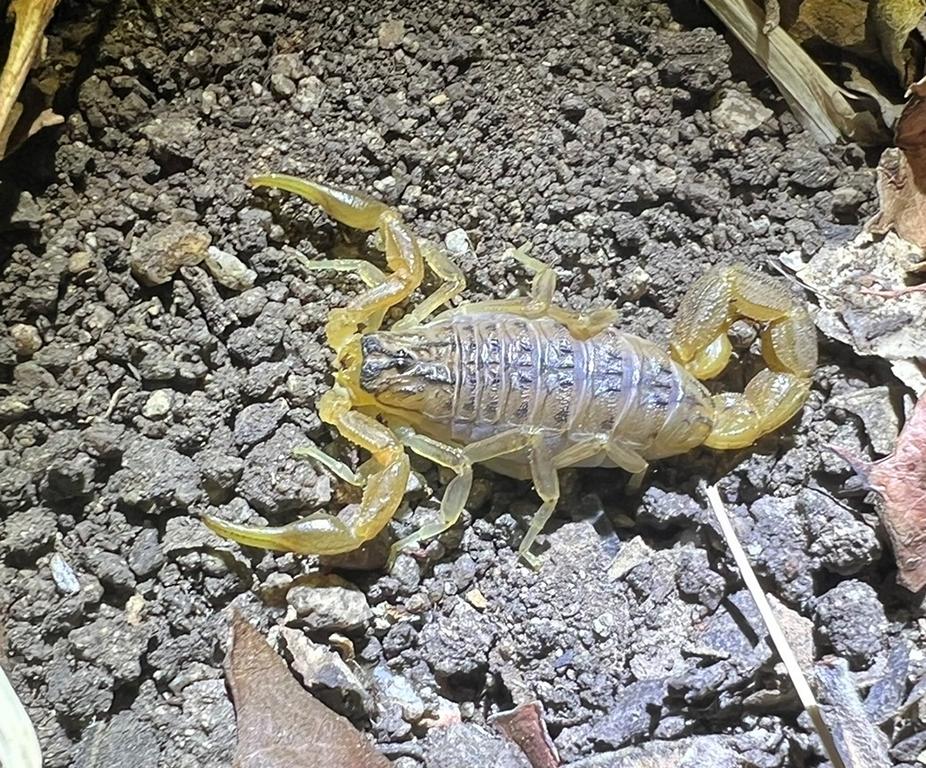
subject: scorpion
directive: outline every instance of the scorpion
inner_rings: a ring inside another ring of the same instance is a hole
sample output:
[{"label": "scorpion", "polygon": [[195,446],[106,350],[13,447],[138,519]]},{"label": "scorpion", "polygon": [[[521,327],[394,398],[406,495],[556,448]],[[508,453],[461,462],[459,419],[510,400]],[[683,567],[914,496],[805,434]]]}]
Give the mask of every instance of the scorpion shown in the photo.
[{"label": "scorpion", "polygon": [[[778,280],[742,265],[714,266],[694,282],[679,305],[668,351],[613,326],[619,312],[607,307],[581,314],[554,304],[556,273],[522,248],[508,252],[534,274],[529,295],[466,303],[435,313],[465,289],[464,273],[438,245],[415,236],[396,209],[361,192],[281,174],[254,176],[250,183],[300,194],[346,227],[377,233],[376,245],[385,252],[386,273],[364,258],[308,261],[309,268],[355,272],[367,289],[330,314],[325,333],[335,356],[334,385],[318,399],[319,418],[371,455],[356,471],[313,445],[298,452],[317,461],[343,481],[362,488],[360,505],[335,515],[320,511],[282,526],[249,526],[206,516],[203,521],[216,533],[244,545],[303,554],[330,555],[352,551],[376,536],[394,516],[408,487],[411,472],[408,450],[454,472],[440,503],[439,518],[393,544],[390,557],[453,526],[460,516],[470,494],[475,463],[532,484],[542,502],[519,546],[519,555],[536,568],[540,559],[530,550],[555,509],[560,495],[559,470],[570,467],[616,467],[641,479],[651,460],[677,455],[702,445],[715,449],[742,449],[791,420],[806,401],[817,360],[816,331],[805,304]],[[732,356],[728,328],[741,318],[761,327],[761,350],[766,366],[739,392],[712,394],[700,381],[720,375]],[[388,310],[408,299],[424,280],[426,266],[442,281],[438,288],[386,330],[381,329]]]}]

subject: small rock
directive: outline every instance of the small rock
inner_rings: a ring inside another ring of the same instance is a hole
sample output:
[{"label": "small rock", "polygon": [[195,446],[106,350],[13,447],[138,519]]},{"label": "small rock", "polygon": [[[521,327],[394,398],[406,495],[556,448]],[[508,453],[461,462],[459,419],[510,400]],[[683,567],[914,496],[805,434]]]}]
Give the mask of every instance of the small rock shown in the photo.
[{"label": "small rock", "polygon": [[766,107],[756,99],[735,90],[723,90],[720,95],[714,107],[711,112],[711,116],[716,125],[720,128],[736,135],[742,137],[755,130],[773,115],[772,110]]},{"label": "small rock", "polygon": [[57,531],[57,525],[55,515],[47,509],[39,507],[15,512],[5,519],[4,542],[5,547],[11,554],[31,559],[37,556],[52,543]]},{"label": "small rock", "polygon": [[296,512],[304,514],[307,509],[317,508],[331,500],[331,480],[327,474],[319,474],[310,462],[293,458],[293,450],[311,442],[295,424],[282,424],[271,438],[254,446],[251,450],[237,489],[238,494],[259,512],[277,515]]},{"label": "small rock", "polygon": [[363,593],[348,582],[335,576],[319,576],[313,578],[311,584],[292,587],[287,594],[287,601],[294,609],[304,625],[312,631],[348,631],[360,629],[372,618],[372,612]]},{"label": "small rock", "polygon": [[663,529],[673,526],[690,527],[704,523],[706,518],[704,509],[690,496],[682,493],[665,491],[655,486],[649,486],[644,492],[637,515],[638,522],[650,525],[659,529]]},{"label": "small rock", "polygon": [[456,598],[449,614],[441,620],[427,622],[419,634],[419,646],[426,660],[437,675],[447,678],[457,675],[467,676],[475,674],[486,668],[488,661],[488,653],[496,632],[492,622],[462,598]]},{"label": "small rock", "polygon": [[125,433],[125,425],[102,421],[96,421],[85,429],[82,433],[81,449],[93,456],[108,460],[118,458],[122,453],[122,443]]},{"label": "small rock", "polygon": [[227,344],[229,351],[238,362],[250,367],[270,360],[274,355],[283,337],[283,329],[279,324],[270,322],[259,322],[254,325],[237,329],[230,334]]},{"label": "small rock", "polygon": [[199,471],[192,459],[173,450],[165,443],[137,436],[126,449],[122,462],[122,468],[111,478],[110,483],[117,493],[119,500],[125,505],[151,513],[175,508],[186,509],[201,496]]},{"label": "small rock", "polygon": [[137,577],[144,579],[155,574],[161,568],[165,561],[165,556],[160,546],[158,530],[151,528],[145,528],[138,534],[129,551],[127,560],[130,568]]},{"label": "small rock", "polygon": [[75,664],[63,654],[60,658],[53,660],[46,670],[47,690],[48,701],[53,707],[58,716],[66,723],[81,727],[104,717],[110,710],[113,700],[114,681],[112,675],[96,666],[83,662]]},{"label": "small rock", "polygon": [[127,562],[118,554],[99,550],[88,558],[90,568],[104,586],[116,592],[125,592],[133,590],[137,581]]},{"label": "small rock", "polygon": [[376,693],[376,700],[380,706],[396,705],[401,709],[403,719],[413,725],[417,724],[422,718],[425,712],[425,704],[412,685],[406,678],[396,674],[385,664],[379,664],[372,670],[371,677]]},{"label": "small rock", "polygon": [[257,403],[246,407],[236,416],[234,430],[234,439],[236,444],[242,447],[248,447],[265,440],[273,434],[283,417],[289,409],[287,402],[281,398],[271,403]]},{"label": "small rock", "polygon": [[241,388],[242,395],[249,400],[261,400],[271,395],[277,387],[285,381],[290,372],[290,366],[288,362],[280,361],[278,362],[263,362],[248,370]]},{"label": "small rock", "polygon": [[41,348],[43,342],[38,330],[34,326],[25,324],[15,324],[10,327],[10,335],[12,342],[13,349],[18,356],[25,357],[30,357]]},{"label": "small rock", "polygon": [[219,249],[214,246],[210,246],[205,257],[205,264],[216,280],[224,286],[234,291],[243,291],[253,287],[257,277],[257,273],[249,268],[239,259],[235,256]]},{"label": "small rock", "polygon": [[168,390],[159,389],[152,392],[142,409],[142,415],[150,419],[161,419],[170,413],[172,405],[172,393]]},{"label": "small rock", "polygon": [[84,453],[80,453],[70,459],[56,459],[49,468],[43,487],[46,497],[51,500],[58,501],[77,498],[87,495],[93,487],[97,463],[92,457]]},{"label": "small rock", "polygon": [[292,79],[281,73],[273,73],[270,78],[270,88],[274,95],[284,99],[292,96],[296,90],[296,86]]},{"label": "small rock", "polygon": [[94,768],[101,766],[131,765],[135,768],[158,768],[161,749],[155,725],[138,717],[135,713],[130,710],[120,712],[114,715],[105,722],[96,722],[83,732],[73,768]]},{"label": "small rock", "polygon": [[10,215],[9,222],[15,228],[37,228],[43,223],[43,214],[41,209],[30,192],[26,191],[21,191],[15,208]]},{"label": "small rock", "polygon": [[530,768],[530,763],[522,751],[514,744],[500,736],[491,733],[475,723],[455,723],[447,727],[430,729],[423,743],[427,757],[425,764],[430,768],[460,768],[464,766],[494,768]]},{"label": "small rock", "polygon": [[589,736],[599,749],[602,747],[614,749],[649,735],[654,716],[658,714],[667,692],[666,682],[662,680],[646,680],[632,683],[617,693],[613,700],[614,706],[611,714],[594,723]]},{"label": "small rock", "polygon": [[[284,627],[280,630],[287,650],[292,658],[292,667],[305,686],[326,703],[335,702],[334,708],[340,712],[361,710],[369,695],[359,679],[338,653],[309,639],[302,630]],[[336,694],[334,697],[326,696],[328,692]]]},{"label": "small rock", "polygon": [[882,547],[873,528],[857,518],[853,512],[828,494],[818,489],[805,488],[800,491],[796,500],[796,508],[806,522],[810,543],[808,551],[821,566],[834,573],[848,575],[868,569],[880,556]]},{"label": "small rock", "polygon": [[883,606],[875,590],[867,584],[852,579],[841,583],[816,599],[815,609],[816,629],[819,634],[832,648],[837,655],[845,659],[856,669],[869,667],[882,649],[885,641],[888,623]]},{"label": "small rock", "polygon": [[137,238],[133,241],[129,257],[130,266],[134,276],[146,285],[158,285],[168,282],[180,267],[198,264],[206,257],[211,240],[209,233],[201,227],[190,223],[177,222],[168,225],[146,238]]},{"label": "small rock", "polygon": [[884,385],[833,396],[829,402],[832,407],[841,408],[857,416],[862,422],[875,450],[881,454],[887,455],[893,451],[899,432],[899,420],[893,404],[890,389]]},{"label": "small rock", "polygon": [[65,595],[72,595],[80,592],[80,584],[72,568],[62,555],[56,552],[52,556],[50,563],[50,567],[53,580],[59,592]]},{"label": "small rock", "polygon": [[795,149],[784,154],[781,161],[784,168],[790,170],[791,180],[794,184],[807,190],[815,191],[831,187],[838,177],[838,170],[823,153],[815,149]]},{"label": "small rock", "polygon": [[393,50],[401,45],[405,34],[405,26],[403,21],[398,19],[390,19],[383,22],[378,29],[377,38],[379,47],[384,50]]},{"label": "small rock", "polygon": [[151,144],[152,155],[159,164],[169,172],[175,172],[188,168],[202,148],[202,141],[198,124],[195,120],[177,115],[162,115],[141,127],[141,131]]},{"label": "small rock", "polygon": [[68,262],[68,271],[73,275],[78,275],[89,271],[92,266],[92,257],[90,253],[86,251],[77,251],[70,256]]},{"label": "small rock", "polygon": [[831,206],[833,214],[841,220],[845,222],[853,222],[858,219],[859,209],[866,199],[865,194],[860,190],[854,187],[841,186],[834,189]]},{"label": "small rock", "polygon": [[470,240],[465,230],[459,228],[450,231],[445,236],[445,245],[451,256],[458,258],[470,254],[473,250]]},{"label": "small rock", "polygon": [[213,504],[221,504],[227,502],[241,477],[245,464],[244,459],[217,451],[207,451],[197,457],[202,474],[204,486]]},{"label": "small rock", "polygon": [[117,682],[130,682],[138,679],[141,675],[141,658],[147,647],[147,632],[128,624],[119,612],[104,605],[100,617],[91,623],[73,630],[68,634],[68,641],[74,654],[77,658],[100,666],[110,672]]},{"label": "small rock", "polygon": [[291,101],[293,108],[297,112],[304,115],[310,114],[320,105],[324,98],[326,87],[324,83],[317,77],[313,75],[304,78],[299,81],[298,87],[296,93]]}]

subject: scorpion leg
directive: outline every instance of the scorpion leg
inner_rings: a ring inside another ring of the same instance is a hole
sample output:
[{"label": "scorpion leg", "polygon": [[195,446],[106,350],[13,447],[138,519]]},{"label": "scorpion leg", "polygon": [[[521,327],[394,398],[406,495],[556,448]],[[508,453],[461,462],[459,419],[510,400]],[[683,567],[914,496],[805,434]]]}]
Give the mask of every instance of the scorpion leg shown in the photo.
[{"label": "scorpion leg", "polygon": [[725,393],[714,396],[715,424],[704,445],[715,448],[738,448],[748,446],[761,436],[775,430],[794,416],[806,400],[817,359],[816,330],[806,308],[778,281],[740,265],[713,267],[695,282],[680,304],[671,340],[672,356],[698,378],[708,378],[718,374],[727,364],[732,350],[726,335],[731,324],[741,317],[764,324],[762,335],[762,354],[769,368],[761,372],[749,382],[743,393]]},{"label": "scorpion leg", "polygon": [[427,318],[438,308],[463,291],[466,285],[465,276],[462,270],[436,245],[427,241],[420,241],[420,250],[425,262],[434,274],[444,282],[430,295],[401,319],[392,325],[392,330],[399,330],[419,324]]},{"label": "scorpion leg", "polygon": [[556,286],[556,274],[552,268],[540,261],[528,255],[529,244],[509,251],[507,255],[518,261],[534,274],[530,296],[469,303],[455,309],[455,313],[472,313],[496,311],[514,314],[529,318],[549,317],[564,325],[576,339],[586,339],[594,336],[617,319],[619,312],[612,308],[599,308],[587,313],[578,313],[552,304]]},{"label": "scorpion leg", "polygon": [[320,511],[284,526],[258,527],[232,523],[208,516],[203,520],[215,533],[245,545],[280,551],[288,551],[304,554],[337,554],[351,551],[377,535],[393,516],[405,493],[410,472],[409,459],[397,437],[391,430],[374,419],[353,410],[348,392],[337,386],[322,397],[319,403],[319,412],[323,420],[335,426],[344,437],[371,453],[375,468],[366,478],[359,512],[348,521]]},{"label": "scorpion leg", "polygon": [[372,197],[342,188],[280,174],[269,174],[251,178],[252,185],[273,187],[296,193],[322,208],[329,216],[350,227],[366,231],[378,230],[385,248],[387,265],[391,271],[381,283],[369,288],[350,302],[347,307],[333,310],[326,329],[329,344],[338,354],[360,328],[409,296],[423,282],[424,262],[416,238],[406,226],[396,210]]},{"label": "scorpion leg", "polygon": [[446,444],[429,437],[416,433],[410,427],[398,427],[395,432],[405,446],[417,454],[439,465],[452,469],[457,474],[447,486],[440,507],[440,519],[436,522],[424,525],[413,533],[396,542],[392,547],[390,559],[419,541],[438,535],[456,523],[464,508],[470,492],[473,475],[473,464],[485,461],[519,451],[529,446],[532,440],[530,433],[522,430],[510,430],[462,447]]},{"label": "scorpion leg", "polygon": [[[546,525],[555,509],[560,495],[558,470],[575,465],[598,454],[604,450],[611,456],[610,444],[605,440],[593,438],[577,442],[555,455],[550,453],[542,437],[537,435],[532,443],[530,468],[533,484],[543,503],[535,514],[518,550],[520,556],[534,568],[539,567],[539,559],[530,550],[536,538]],[[621,451],[620,455],[622,462],[620,466],[630,467],[632,471],[644,472],[647,465],[644,459],[637,456],[635,461],[629,457],[636,456],[629,451]]]}]

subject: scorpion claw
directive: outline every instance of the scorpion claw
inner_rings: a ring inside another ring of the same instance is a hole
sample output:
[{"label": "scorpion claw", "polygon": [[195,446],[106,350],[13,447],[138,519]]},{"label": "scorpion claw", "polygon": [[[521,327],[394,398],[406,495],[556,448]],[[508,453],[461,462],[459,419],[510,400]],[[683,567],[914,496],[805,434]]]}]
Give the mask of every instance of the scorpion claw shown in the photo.
[{"label": "scorpion claw", "polygon": [[714,267],[693,284],[681,303],[671,341],[672,356],[698,378],[705,379],[718,375],[726,366],[732,351],[727,332],[736,319],[745,318],[763,325],[762,340],[763,356],[769,367],[750,381],[743,393],[725,393],[714,397],[715,421],[712,431],[704,444],[716,448],[736,448],[748,446],[761,436],[778,428],[796,414],[808,396],[811,376],[817,361],[816,331],[807,310],[789,291],[773,278],[753,271],[741,265]]}]

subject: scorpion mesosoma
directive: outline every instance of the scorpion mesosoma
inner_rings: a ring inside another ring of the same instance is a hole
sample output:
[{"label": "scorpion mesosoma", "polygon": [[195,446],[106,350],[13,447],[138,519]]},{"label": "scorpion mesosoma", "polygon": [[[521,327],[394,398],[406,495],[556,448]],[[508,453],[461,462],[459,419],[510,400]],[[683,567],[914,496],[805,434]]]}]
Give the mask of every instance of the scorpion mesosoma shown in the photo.
[{"label": "scorpion mesosoma", "polygon": [[[318,401],[319,417],[372,456],[356,471],[313,446],[299,452],[321,463],[340,479],[363,487],[360,509],[346,517],[320,512],[283,526],[255,527],[207,517],[206,522],[216,533],[246,545],[307,554],[333,554],[351,551],[378,534],[397,511],[411,475],[407,449],[455,472],[441,500],[439,519],[394,544],[392,554],[452,527],[467,503],[476,462],[516,478],[531,480],[542,503],[521,543],[520,555],[536,566],[531,546],[555,509],[559,495],[558,469],[579,466],[611,466],[641,476],[651,460],[679,454],[701,445],[719,449],[743,448],[792,419],[806,400],[817,358],[816,330],[804,304],[776,280],[740,265],[715,267],[695,281],[681,303],[667,353],[649,341],[615,330],[616,310],[602,308],[583,315],[553,304],[555,272],[520,249],[512,254],[534,273],[530,296],[468,303],[429,317],[464,289],[464,274],[438,246],[414,236],[395,209],[361,193],[285,175],[254,176],[252,185],[280,188],[304,196],[337,221],[355,229],[377,231],[389,272],[384,272],[363,259],[309,261],[310,268],[356,272],[368,288],[345,307],[333,309],[326,327],[327,341],[336,353],[335,383]],[[718,376],[732,356],[728,327],[741,317],[762,325],[762,353],[767,365],[740,392],[711,395],[699,380]],[[380,330],[387,310],[408,298],[422,282],[426,265],[444,282],[388,330]]]}]

